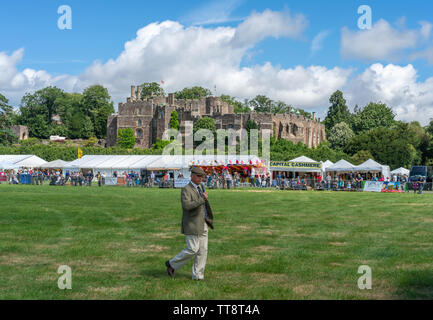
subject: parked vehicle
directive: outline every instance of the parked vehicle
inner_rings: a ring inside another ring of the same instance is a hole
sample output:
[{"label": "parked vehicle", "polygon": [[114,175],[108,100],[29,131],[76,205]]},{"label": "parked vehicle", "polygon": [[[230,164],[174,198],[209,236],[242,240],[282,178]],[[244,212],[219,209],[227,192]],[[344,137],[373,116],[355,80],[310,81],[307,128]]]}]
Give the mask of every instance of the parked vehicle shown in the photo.
[{"label": "parked vehicle", "polygon": [[409,182],[413,184],[417,182],[420,176],[422,176],[424,180],[424,190],[432,190],[433,171],[432,166],[412,166],[409,176]]}]

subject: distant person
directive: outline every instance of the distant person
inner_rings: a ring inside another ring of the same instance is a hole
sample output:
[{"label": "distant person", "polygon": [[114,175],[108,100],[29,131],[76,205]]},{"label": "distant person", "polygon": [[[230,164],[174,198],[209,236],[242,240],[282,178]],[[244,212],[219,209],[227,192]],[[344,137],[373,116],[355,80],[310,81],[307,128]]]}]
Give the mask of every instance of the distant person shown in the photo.
[{"label": "distant person", "polygon": [[100,187],[102,186],[102,177],[100,172],[98,171],[96,176],[99,188]]},{"label": "distant person", "polygon": [[418,193],[421,194],[422,194],[422,193],[424,186],[424,177],[421,175],[420,175],[417,182],[418,182],[418,191],[419,189]]},{"label": "distant person", "polygon": [[330,191],[331,189],[331,175],[328,173],[325,179],[326,183],[327,190]]}]

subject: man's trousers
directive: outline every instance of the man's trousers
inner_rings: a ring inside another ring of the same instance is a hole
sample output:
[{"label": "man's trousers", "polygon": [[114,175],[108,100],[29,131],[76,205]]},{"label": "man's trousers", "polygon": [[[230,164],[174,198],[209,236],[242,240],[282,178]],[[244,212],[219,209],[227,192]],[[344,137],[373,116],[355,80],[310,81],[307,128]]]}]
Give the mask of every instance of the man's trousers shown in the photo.
[{"label": "man's trousers", "polygon": [[193,259],[192,274],[192,279],[204,279],[204,272],[207,258],[208,238],[208,228],[206,222],[204,226],[204,231],[202,235],[186,235],[186,243],[187,247],[180,252],[173,258],[169,262],[172,268],[176,270],[180,268],[184,265],[190,260]]}]

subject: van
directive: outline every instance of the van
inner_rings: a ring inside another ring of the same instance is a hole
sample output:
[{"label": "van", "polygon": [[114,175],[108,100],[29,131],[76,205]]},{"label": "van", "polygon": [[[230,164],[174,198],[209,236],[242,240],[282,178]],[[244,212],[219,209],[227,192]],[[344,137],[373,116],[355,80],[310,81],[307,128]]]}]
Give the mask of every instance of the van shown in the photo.
[{"label": "van", "polygon": [[432,166],[412,166],[411,171],[410,169],[409,180],[410,182],[414,182],[418,181],[419,177],[423,176],[425,184],[424,190],[431,190],[432,186],[433,173]]}]

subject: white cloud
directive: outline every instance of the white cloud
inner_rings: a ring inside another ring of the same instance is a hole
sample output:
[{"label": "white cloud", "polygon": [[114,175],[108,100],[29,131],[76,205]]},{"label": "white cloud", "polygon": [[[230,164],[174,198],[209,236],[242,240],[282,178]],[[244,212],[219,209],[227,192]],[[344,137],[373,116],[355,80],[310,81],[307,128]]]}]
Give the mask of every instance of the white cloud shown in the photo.
[{"label": "white cloud", "polygon": [[232,41],[234,46],[245,47],[249,47],[270,36],[277,38],[281,37],[298,38],[301,36],[308,24],[307,20],[301,13],[293,16],[287,11],[281,12],[275,12],[270,10],[266,10],[262,13],[253,13],[243,22],[236,28],[236,31]]},{"label": "white cloud", "polygon": [[424,39],[428,39],[430,36],[433,25],[430,23],[426,21],[422,21],[420,22],[421,28],[420,32]]},{"label": "white cloud", "polygon": [[317,52],[323,49],[323,43],[326,38],[330,35],[330,31],[329,30],[325,30],[323,31],[322,31],[313,38],[311,45],[311,55],[313,55]]},{"label": "white cloud", "polygon": [[264,94],[275,100],[281,100],[296,106],[316,111],[320,114],[325,114],[329,106],[329,97],[335,90],[340,89],[347,95],[351,107],[357,102],[361,107],[370,101],[382,100],[393,107],[399,114],[399,118],[410,120],[415,119],[422,121],[432,115],[429,109],[433,102],[433,79],[429,79],[424,82],[417,82],[416,71],[411,65],[404,67],[392,65],[383,66],[378,64],[373,65],[351,82],[353,70],[338,67],[330,68],[319,66],[281,68],[270,63],[241,67],[241,63],[253,45],[267,36],[296,38],[301,36],[307,21],[303,18],[290,16],[286,13],[276,13],[268,10],[261,14],[254,14],[237,27],[221,27],[207,28],[200,26],[186,27],[177,22],[171,21],[150,24],[138,30],[135,38],[126,42],[123,52],[117,57],[104,62],[96,61],[78,76],[67,75],[53,76],[43,70],[26,69],[19,72],[17,67],[24,56],[24,50],[20,49],[10,54],[0,51],[0,92],[17,105],[25,92],[32,91],[51,85],[55,85],[69,92],[82,90],[90,85],[101,84],[107,87],[117,109],[117,102],[123,102],[129,94],[130,85],[146,82],[164,80],[164,88],[166,92],[173,92],[189,86],[198,85],[213,89],[216,84],[218,94],[224,93],[240,98],[251,98],[258,94]]},{"label": "white cloud", "polygon": [[245,0],[217,0],[205,4],[198,8],[193,10],[186,15],[182,18],[180,20],[189,24],[196,25],[201,25],[216,24],[237,21],[242,20],[232,16],[233,11],[239,7]]},{"label": "white cloud", "polygon": [[[201,85],[212,89],[216,84],[219,93],[226,93],[239,97],[249,97],[259,93],[268,95],[275,94],[275,99],[294,96],[294,92],[312,92],[305,100],[310,106],[312,101],[319,101],[322,94],[327,95],[326,89],[334,83],[343,83],[347,73],[337,68],[330,70],[318,67],[287,69],[280,69],[269,64],[244,68],[240,67],[242,60],[256,43],[269,36],[295,38],[301,35],[307,24],[306,19],[301,15],[292,16],[288,11],[278,12],[267,10],[262,13],[254,13],[237,27],[223,27],[207,28],[200,26],[186,27],[175,21],[166,21],[159,23],[152,23],[138,30],[135,38],[126,42],[122,53],[117,57],[104,62],[96,61],[87,68],[81,75],[75,76],[64,75],[53,77],[44,71],[28,70],[19,73],[16,67],[23,55],[22,49],[10,56],[4,53],[0,56],[9,70],[0,74],[0,80],[9,85],[0,87],[0,91],[11,94],[11,90],[30,91],[49,85],[56,85],[70,91],[80,91],[90,85],[97,83],[106,86],[115,102],[125,101],[130,85],[144,82],[165,80],[164,89],[169,92],[182,89],[187,86]],[[288,79],[286,75],[299,76],[303,79],[312,78],[299,82],[294,78]],[[13,76],[20,80],[12,86],[10,84]],[[291,89],[281,81],[293,84]],[[335,75],[337,80],[327,79]],[[305,83],[306,87],[303,91],[301,83]],[[299,96],[295,101],[303,102]]]},{"label": "white cloud", "polygon": [[397,119],[407,121],[418,121],[424,125],[428,123],[430,118],[433,118],[433,77],[427,79],[423,82],[417,81],[417,71],[411,64],[404,66],[389,64],[385,66],[378,63],[372,65],[361,74],[351,81],[345,92],[348,102],[353,107],[356,103],[360,106],[364,106],[371,101],[376,102],[381,101],[393,109]]},{"label": "white cloud", "polygon": [[424,50],[413,53],[410,57],[413,60],[420,59],[424,59],[428,61],[428,63],[433,64],[433,47],[430,47]]},{"label": "white cloud", "polygon": [[64,88],[68,90],[72,90],[71,81],[72,83],[74,77],[66,75],[53,77],[47,72],[43,70],[36,70],[28,68],[18,72],[17,66],[23,58],[25,49],[21,48],[12,53],[10,56],[5,52],[0,52],[0,91],[15,104],[18,104],[22,96],[28,91],[32,91],[51,85],[59,84]]},{"label": "white cloud", "polygon": [[419,41],[430,34],[431,24],[423,22],[419,30],[409,30],[402,27],[398,29],[393,28],[387,21],[381,19],[369,30],[350,31],[347,27],[342,28],[341,46],[341,53],[344,59],[359,59],[367,61],[388,60],[395,60],[399,58],[404,50],[416,48]]}]

